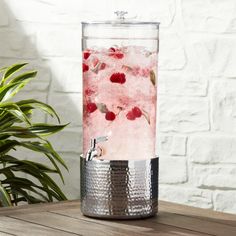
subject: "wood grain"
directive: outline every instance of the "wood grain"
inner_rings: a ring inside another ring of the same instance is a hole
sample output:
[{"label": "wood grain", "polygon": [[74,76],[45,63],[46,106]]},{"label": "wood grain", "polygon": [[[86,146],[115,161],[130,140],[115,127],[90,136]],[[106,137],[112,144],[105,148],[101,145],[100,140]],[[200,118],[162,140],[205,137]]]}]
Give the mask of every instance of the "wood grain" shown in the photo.
[{"label": "wood grain", "polygon": [[10,207],[0,208],[0,216],[21,214],[25,214],[39,212],[49,211],[55,209],[71,209],[80,207],[80,202],[75,200],[71,201],[65,201],[50,203],[37,204],[27,205],[18,206],[14,207]]},{"label": "wood grain", "polygon": [[212,235],[219,236],[236,236],[236,215],[228,214],[195,208],[167,202],[160,201],[160,210],[157,216],[152,218],[140,220],[126,220],[114,221],[100,220],[86,217],[81,214],[79,201],[68,201],[59,203],[28,205],[11,208],[4,208],[0,209],[0,235],[27,236],[52,236],[56,235],[61,236],[77,235],[90,236],[147,236],[200,236]]},{"label": "wood grain", "polygon": [[187,229],[174,226],[166,225],[155,222],[150,221],[152,218],[140,220],[122,220],[118,221],[110,220],[111,221],[104,220],[100,220],[86,217],[82,215],[79,209],[68,209],[66,210],[59,210],[51,212],[54,213],[58,214],[72,218],[79,219],[79,220],[89,222],[89,224],[98,224],[103,226],[112,228],[112,230],[118,231],[122,228],[122,231],[127,230],[121,235],[130,235],[131,232],[135,232],[134,236],[135,235],[189,235],[207,235],[209,234],[200,233],[197,231],[187,230]]},{"label": "wood grain", "polygon": [[162,211],[166,211],[170,213],[182,214],[183,215],[196,218],[200,218],[209,221],[213,221],[222,223],[234,226],[236,226],[236,215],[232,214],[219,212],[206,209],[204,209],[193,207],[185,206],[180,204],[162,201],[160,201],[159,210]]},{"label": "wood grain", "polygon": [[51,236],[56,236],[54,235],[63,236],[68,236],[77,235],[75,234],[67,233],[67,232],[43,226],[38,224],[34,224],[20,220],[11,218],[9,217],[0,217],[0,235],[2,236],[4,231],[5,235],[6,234],[21,236],[30,236],[34,235]]}]

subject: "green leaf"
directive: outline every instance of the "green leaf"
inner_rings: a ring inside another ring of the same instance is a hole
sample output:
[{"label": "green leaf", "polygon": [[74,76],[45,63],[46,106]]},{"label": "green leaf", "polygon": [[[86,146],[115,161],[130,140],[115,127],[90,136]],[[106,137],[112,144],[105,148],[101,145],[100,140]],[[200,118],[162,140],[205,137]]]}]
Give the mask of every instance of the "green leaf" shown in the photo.
[{"label": "green leaf", "polygon": [[50,167],[41,163],[39,163],[27,160],[25,160],[21,161],[25,164],[26,164],[32,165],[39,169],[39,171],[41,171],[49,173],[57,173],[57,170]]},{"label": "green leaf", "polygon": [[2,155],[4,156],[0,156],[0,160],[2,163],[15,164],[18,166],[23,166],[25,168],[33,169],[34,171],[41,172],[41,171],[51,173],[57,173],[57,170],[55,169],[50,168],[50,167],[43,164],[27,160],[20,160],[12,156],[8,155]]},{"label": "green leaf", "polygon": [[98,109],[101,113],[105,113],[109,111],[108,110],[107,106],[103,103],[96,103],[96,105]]},{"label": "green leaf", "polygon": [[14,194],[18,194],[24,197],[20,197],[16,199],[16,202],[19,202],[23,200],[23,201],[27,201],[30,204],[42,203],[43,201],[40,199],[38,199],[32,196],[24,190],[21,188],[14,188],[14,185],[12,189],[11,188],[11,193]]},{"label": "green leaf", "polygon": [[19,142],[15,140],[0,140],[0,154],[2,155],[8,152],[13,149],[16,145],[19,145]]},{"label": "green leaf", "polygon": [[8,100],[14,96],[32,79],[30,78],[28,79],[23,82],[19,83],[20,82],[16,83],[12,83],[5,85],[7,86],[0,87],[0,102],[4,102],[4,101]]},{"label": "green leaf", "polygon": [[3,186],[2,186],[0,182],[0,205],[4,206],[5,207],[13,205],[11,203],[10,197]]},{"label": "green leaf", "polygon": [[21,83],[28,80],[33,78],[36,77],[37,73],[37,71],[28,71],[30,72],[25,72],[25,73],[18,76],[11,80],[10,83]]},{"label": "green leaf", "polygon": [[33,109],[38,108],[42,110],[47,113],[53,117],[54,115],[57,118],[59,123],[60,123],[60,121],[59,117],[54,109],[49,105],[39,101],[33,99],[29,99],[27,100],[23,100],[19,102],[17,102],[17,105],[22,108],[29,108]]},{"label": "green leaf", "polygon": [[[53,201],[52,195],[53,196],[54,196],[49,189],[49,188],[45,180],[44,174],[46,173],[44,172],[57,173],[57,170],[51,168],[47,166],[36,162],[28,161],[17,161],[18,165],[13,167],[15,171],[16,170],[21,171],[26,173],[34,177],[39,180],[48,196],[48,200],[46,201]],[[12,156],[11,158],[13,158]],[[16,159],[15,157],[14,159]]]},{"label": "green leaf", "polygon": [[1,110],[11,114],[18,119],[30,125],[31,125],[31,123],[27,117],[17,104],[8,102],[9,103],[3,103],[1,104],[0,102],[0,112]]},{"label": "green leaf", "polygon": [[57,165],[53,158],[49,155],[47,154],[45,154],[49,159],[55,168],[61,179],[64,185],[64,179],[59,167]]},{"label": "green leaf", "polygon": [[[6,123],[0,126],[0,130],[3,129],[8,128],[6,127],[10,127],[15,123],[11,121],[10,122],[6,122]],[[7,135],[1,135],[0,133],[0,140],[9,138],[11,136]]]},{"label": "green leaf", "polygon": [[46,136],[51,135],[63,129],[67,124],[65,125],[55,125],[40,123],[36,123],[38,124],[34,124],[29,127],[12,126],[3,130],[0,131],[0,135],[10,135],[15,137],[24,138],[39,138],[43,136]]},{"label": "green leaf", "polygon": [[4,184],[9,184],[13,183],[15,184],[19,184],[23,186],[25,185],[34,186],[35,184],[31,181],[25,178],[18,177],[14,177],[12,178],[8,178],[1,181],[3,185]]},{"label": "green leaf", "polygon": [[36,123],[38,124],[33,124],[29,129],[31,132],[39,135],[46,136],[53,134],[60,131],[65,128],[68,124],[64,125],[55,125],[40,123]]},{"label": "green leaf", "polygon": [[37,72],[35,71],[31,71],[20,75],[11,80],[8,84],[1,87],[0,88],[0,101],[5,101],[11,98],[12,97],[30,81],[37,75]]},{"label": "green leaf", "polygon": [[[8,178],[2,181],[2,184],[5,184],[14,185],[16,189],[17,186],[21,186],[21,188],[24,188],[30,190],[30,189],[28,188],[33,187],[37,188],[41,190],[44,190],[44,188],[35,184],[31,181],[25,178],[16,177],[12,178]],[[62,193],[60,189],[57,185],[48,175],[44,174],[44,180],[47,184],[49,187],[53,190],[50,190],[49,188],[50,193],[53,194],[56,199],[61,200],[66,200],[66,198],[64,194]],[[54,194],[53,191],[51,191],[54,190]]]},{"label": "green leaf", "polygon": [[[58,162],[62,165],[68,170],[66,165],[64,161],[60,156],[53,148],[50,143],[46,141],[46,143],[44,144],[37,142],[21,142],[20,145],[24,147],[32,150],[37,152],[41,152],[45,154],[45,155],[49,155],[55,159]],[[54,164],[53,162],[52,164]],[[55,167],[56,169],[56,166]]]},{"label": "green leaf", "polygon": [[30,129],[26,127],[14,126],[12,126],[10,127],[0,131],[0,135],[5,135],[12,136],[20,138],[28,139],[29,138],[41,138],[38,135],[30,131]]},{"label": "green leaf", "polygon": [[6,178],[14,178],[15,176],[11,169],[6,167],[5,168],[1,168],[0,171],[0,173],[6,176]]},{"label": "green leaf", "polygon": [[56,199],[59,200],[67,200],[67,198],[66,197],[58,186],[53,180],[53,179],[46,174],[44,172],[44,179],[47,184],[58,196],[55,195]]},{"label": "green leaf", "polygon": [[2,124],[4,126],[6,122],[13,121],[14,124],[14,117],[8,113],[4,111],[3,111],[0,116],[0,129],[2,129]]},{"label": "green leaf", "polygon": [[142,115],[144,116],[150,126],[150,117],[148,113],[147,111],[146,113],[146,111],[142,109]]},{"label": "green leaf", "polygon": [[[31,185],[33,186],[27,185],[21,185],[23,184],[19,185],[18,182],[16,185],[13,181],[13,184],[11,180],[11,188],[15,190],[20,189],[25,189],[37,194],[38,195],[47,202],[49,202],[49,198],[48,198],[43,194],[39,191],[34,188],[37,188],[41,190],[44,190],[44,188],[36,185]],[[50,189],[49,191],[51,191]]]},{"label": "green leaf", "polygon": [[50,143],[51,142],[46,141],[47,143],[47,145],[44,145],[51,151],[51,155],[62,165],[66,168],[67,171],[68,169],[64,161],[56,151],[55,151]]},{"label": "green leaf", "polygon": [[[22,120],[19,119],[15,116],[14,116],[8,112],[4,111],[2,112],[0,112],[0,130],[5,130],[3,129],[11,127],[14,123],[22,123]],[[24,113],[24,114],[28,120],[30,120],[32,113],[32,112],[31,108],[22,107],[22,108],[19,109]],[[2,139],[1,136],[0,139]]]},{"label": "green leaf", "polygon": [[[2,155],[6,153],[16,146],[21,146],[31,150],[45,154],[49,159],[55,168],[58,172],[61,177],[61,178],[63,182],[63,179],[58,167],[53,159],[53,158],[59,163],[62,165],[68,170],[66,165],[63,159],[57,153],[53,148],[49,142],[44,143],[36,142],[19,142],[15,140],[11,140],[1,141],[0,139],[0,151],[1,155]],[[0,160],[1,162],[1,157]]]},{"label": "green leaf", "polygon": [[0,73],[6,70],[8,67],[3,67],[1,68],[0,69]]},{"label": "green leaf", "polygon": [[6,81],[8,79],[18,71],[26,65],[28,64],[26,63],[22,63],[24,64],[16,64],[11,66],[7,68],[7,70],[5,66],[5,68],[2,69],[5,69],[6,71],[3,76],[1,83],[2,86]]},{"label": "green leaf", "polygon": [[[63,196],[59,190],[55,186],[55,182],[53,182],[51,178],[46,174],[44,170],[41,169],[36,166],[34,162],[30,162],[18,160],[16,158],[9,156],[4,157],[4,161],[8,160],[11,163],[15,163],[15,165],[12,165],[8,167],[1,169],[0,168],[0,173],[6,174],[5,173],[10,170],[22,172],[32,176],[39,180],[43,187],[36,185],[32,182],[26,181],[28,182],[24,182],[24,185],[23,185],[19,183],[22,179],[23,178],[10,178],[13,176],[7,176],[8,180],[4,181],[5,184],[9,184],[9,178],[12,186],[12,182],[19,185],[23,188],[23,187],[36,193],[38,193],[33,190],[35,189],[30,189],[28,185],[32,184],[32,186],[49,193],[49,199],[51,195],[52,196],[59,200],[60,200],[65,197]],[[54,173],[58,171],[54,170],[53,170],[45,166],[44,167],[48,173],[48,169],[49,171]],[[55,193],[47,187],[50,186],[54,189]]]},{"label": "green leaf", "polygon": [[[31,150],[49,155],[55,159],[56,161],[62,165],[68,170],[66,165],[64,161],[60,156],[53,148],[51,144],[47,141],[44,142],[46,143],[36,142],[21,142],[14,140],[8,140],[4,141],[0,140],[0,153],[3,154],[9,151],[16,146],[21,146]],[[55,166],[56,170],[57,168],[54,163],[51,163]]]},{"label": "green leaf", "polygon": [[154,71],[152,69],[150,72],[150,80],[155,87],[156,84],[156,76]]},{"label": "green leaf", "polygon": [[[66,200],[66,197],[58,186],[49,175],[54,173],[59,175],[62,181],[64,181],[59,165],[61,165],[67,169],[65,162],[44,137],[56,133],[63,129],[67,125],[56,125],[44,123],[31,123],[31,115],[33,111],[39,109],[53,117],[56,117],[60,123],[59,117],[52,107],[42,102],[32,99],[24,100],[16,102],[10,102],[9,100],[37,75],[37,71],[30,71],[15,75],[15,73],[23,68],[27,64],[17,64],[9,67],[0,69],[1,74],[0,83],[0,169],[0,175],[2,178],[1,184],[10,198],[9,202],[16,205],[18,202],[25,201],[29,203],[47,202],[55,199],[60,200]],[[50,165],[46,165],[29,160],[21,160],[7,154],[10,152],[17,154],[18,147],[22,147],[30,151],[37,152],[41,154],[50,161]],[[23,173],[37,180],[37,184],[28,179],[18,177],[18,173]],[[0,190],[0,206],[5,205],[1,202],[4,197]],[[36,141],[21,141],[27,139],[36,139]],[[12,139],[16,136],[17,140]]]}]

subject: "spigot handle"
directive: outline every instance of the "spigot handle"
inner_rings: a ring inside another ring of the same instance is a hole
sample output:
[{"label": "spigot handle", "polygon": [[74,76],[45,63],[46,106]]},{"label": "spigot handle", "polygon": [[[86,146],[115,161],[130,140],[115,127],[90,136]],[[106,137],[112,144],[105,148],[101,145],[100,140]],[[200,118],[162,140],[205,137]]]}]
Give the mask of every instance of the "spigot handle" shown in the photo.
[{"label": "spigot handle", "polygon": [[108,136],[102,136],[100,137],[91,139],[90,142],[90,148],[96,148],[96,144],[102,142],[107,141],[108,140]]},{"label": "spigot handle", "polygon": [[103,142],[108,140],[108,136],[99,136],[101,137],[91,139],[90,142],[90,148],[87,153],[86,156],[86,160],[87,160],[91,161],[93,158],[101,155],[101,148],[96,146],[97,143]]},{"label": "spigot handle", "polygon": [[108,136],[102,136],[97,138],[96,139],[96,143],[98,143],[103,142],[108,140]]}]

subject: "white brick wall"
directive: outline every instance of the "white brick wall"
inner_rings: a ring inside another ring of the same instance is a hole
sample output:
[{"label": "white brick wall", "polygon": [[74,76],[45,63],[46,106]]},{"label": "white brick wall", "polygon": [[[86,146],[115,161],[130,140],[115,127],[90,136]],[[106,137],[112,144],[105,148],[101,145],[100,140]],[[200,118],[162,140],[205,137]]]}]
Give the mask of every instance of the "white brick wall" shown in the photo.
[{"label": "white brick wall", "polygon": [[[0,0],[0,64],[4,65],[19,61],[29,61],[32,67],[40,71],[38,79],[30,85],[20,97],[36,97],[48,102],[57,109],[62,118],[63,122],[71,122],[70,126],[57,136],[51,139],[68,164],[71,171],[66,176],[66,185],[64,189],[70,198],[79,198],[79,154],[81,150],[81,42],[81,20],[92,19],[103,19],[111,17],[114,10],[121,9],[128,10],[131,16],[137,15],[140,20],[161,20],[160,40],[159,81],[159,88],[158,149],[158,153],[161,158],[160,163],[160,198],[171,201],[206,208],[229,212],[236,213],[236,63],[236,0],[230,0],[128,0],[97,0]],[[37,119],[51,119],[40,115]],[[27,158],[33,158],[28,153]]]}]

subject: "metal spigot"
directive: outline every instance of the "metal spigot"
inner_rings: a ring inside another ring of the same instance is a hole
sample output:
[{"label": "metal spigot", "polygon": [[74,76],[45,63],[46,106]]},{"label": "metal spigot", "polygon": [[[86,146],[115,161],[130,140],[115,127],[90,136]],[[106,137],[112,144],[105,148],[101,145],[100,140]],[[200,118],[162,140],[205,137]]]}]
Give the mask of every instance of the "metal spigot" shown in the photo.
[{"label": "metal spigot", "polygon": [[98,143],[103,142],[108,140],[108,136],[100,136],[102,137],[95,138],[90,140],[90,147],[87,153],[86,154],[86,159],[87,161],[91,161],[93,158],[100,157],[102,155],[102,151],[101,147],[97,146]]}]

